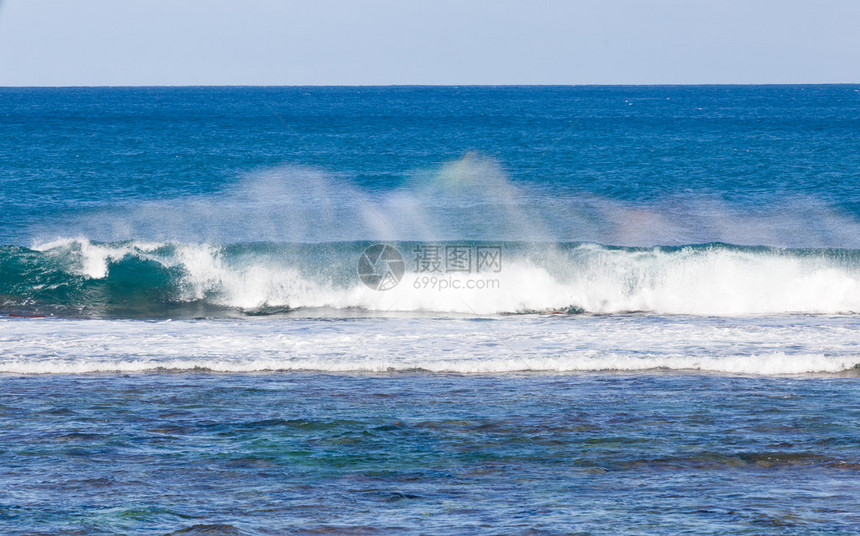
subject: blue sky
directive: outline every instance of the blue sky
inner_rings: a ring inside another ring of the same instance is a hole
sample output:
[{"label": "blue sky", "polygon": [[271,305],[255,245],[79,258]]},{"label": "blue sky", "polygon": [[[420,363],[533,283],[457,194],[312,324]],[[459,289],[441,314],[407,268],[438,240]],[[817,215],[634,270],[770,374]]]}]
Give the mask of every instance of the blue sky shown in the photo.
[{"label": "blue sky", "polygon": [[790,83],[860,83],[860,0],[651,0],[558,1],[554,0],[362,0],[241,0],[0,0],[0,85],[157,85],[502,84]]}]

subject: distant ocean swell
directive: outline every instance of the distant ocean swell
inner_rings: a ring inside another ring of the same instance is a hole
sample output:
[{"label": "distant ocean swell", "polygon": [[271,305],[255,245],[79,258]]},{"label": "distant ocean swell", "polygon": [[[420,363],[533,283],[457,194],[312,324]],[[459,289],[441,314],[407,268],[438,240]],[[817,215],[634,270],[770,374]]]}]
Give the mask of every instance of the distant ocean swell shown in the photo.
[{"label": "distant ocean swell", "polygon": [[[717,316],[794,313],[847,314],[860,313],[860,249],[788,249],[710,244],[675,247],[630,248],[584,243],[493,243],[501,251],[502,263],[491,273],[422,273],[413,254],[419,243],[391,243],[403,254],[406,271],[398,285],[383,292],[366,287],[356,275],[360,252],[372,242],[348,242],[313,244],[246,243],[225,245],[133,241],[101,243],[77,237],[28,247],[0,246],[0,314],[132,318],[207,317],[278,314],[312,310],[317,314],[357,311],[370,313],[403,312],[479,315],[535,313],[592,313],[609,314],[635,312]],[[492,281],[481,288],[463,288],[466,281]],[[443,279],[448,288],[438,288]]]}]

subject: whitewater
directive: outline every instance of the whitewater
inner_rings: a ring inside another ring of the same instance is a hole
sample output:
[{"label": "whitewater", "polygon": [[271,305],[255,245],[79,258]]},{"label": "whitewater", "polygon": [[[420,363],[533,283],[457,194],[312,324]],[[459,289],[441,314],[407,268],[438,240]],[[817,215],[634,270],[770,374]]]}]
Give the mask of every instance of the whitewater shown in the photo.
[{"label": "whitewater", "polygon": [[860,365],[858,354],[860,319],[853,317],[807,316],[764,319],[718,318],[694,320],[681,316],[624,315],[618,317],[537,315],[489,318],[390,315],[383,318],[296,318],[286,322],[271,318],[264,320],[170,321],[18,319],[0,319],[0,373],[29,374],[60,373],[190,371],[237,372],[316,371],[332,373],[389,373],[415,371],[458,373],[477,373],[619,371],[685,372],[766,375],[834,373],[856,374]]},{"label": "whitewater", "polygon": [[[212,316],[306,309],[363,310],[370,314],[393,311],[480,314],[517,314],[533,312],[578,312],[607,314],[637,312],[696,315],[740,315],[797,313],[844,314],[860,313],[860,251],[840,249],[795,249],[733,246],[725,244],[642,248],[609,247],[596,244],[524,243],[498,242],[474,245],[468,242],[389,243],[405,254],[406,271],[396,287],[382,292],[362,284],[356,276],[357,262],[368,242],[301,245],[252,243],[226,246],[156,242],[95,243],[85,239],[70,239],[24,248],[0,248],[4,305],[28,314],[109,315],[113,309],[144,315],[162,305],[167,313],[188,304],[197,304],[196,314]],[[490,272],[423,270],[417,264],[421,248],[494,248],[505,260]]]}]

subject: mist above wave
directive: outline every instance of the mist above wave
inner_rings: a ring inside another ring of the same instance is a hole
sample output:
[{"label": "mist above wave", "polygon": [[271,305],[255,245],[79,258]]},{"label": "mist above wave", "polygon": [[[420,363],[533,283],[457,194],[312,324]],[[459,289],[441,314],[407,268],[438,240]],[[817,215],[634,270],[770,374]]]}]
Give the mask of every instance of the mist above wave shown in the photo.
[{"label": "mist above wave", "polygon": [[435,169],[410,172],[400,179],[382,178],[363,187],[349,177],[315,168],[288,165],[249,173],[227,189],[215,194],[121,203],[116,206],[80,213],[61,224],[44,226],[34,231],[38,243],[64,236],[82,236],[98,241],[143,240],[220,243],[253,242],[321,242],[363,240],[388,241],[423,240],[509,240],[563,242],[578,241],[630,246],[677,245],[714,242],[785,247],[827,247],[860,248],[860,221],[812,197],[782,197],[754,191],[742,202],[726,202],[720,192],[669,192],[659,199],[629,200],[596,196],[573,184],[552,184],[509,177],[500,161],[484,156],[469,154]]}]

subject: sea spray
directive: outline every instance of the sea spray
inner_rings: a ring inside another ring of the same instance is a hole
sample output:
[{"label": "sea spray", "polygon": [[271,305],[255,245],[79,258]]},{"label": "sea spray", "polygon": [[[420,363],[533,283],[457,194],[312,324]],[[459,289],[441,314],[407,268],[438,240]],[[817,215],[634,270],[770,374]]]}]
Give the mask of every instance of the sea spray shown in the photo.
[{"label": "sea spray", "polygon": [[361,184],[344,173],[306,166],[280,165],[241,174],[228,186],[216,192],[140,202],[87,211],[53,226],[39,225],[35,243],[51,242],[63,237],[80,236],[99,242],[140,241],[226,244],[256,242],[308,243],[342,241],[413,241],[464,240],[550,242],[587,242],[634,247],[677,246],[717,242],[742,245],[805,248],[838,247],[860,249],[860,223],[855,216],[821,200],[804,194],[786,195],[765,204],[740,207],[708,192],[690,193],[668,191],[658,197],[640,202],[597,195],[579,187],[575,181],[558,186],[537,181],[515,180],[498,159],[469,152],[458,158],[427,169],[402,170],[404,176],[381,189]]}]

